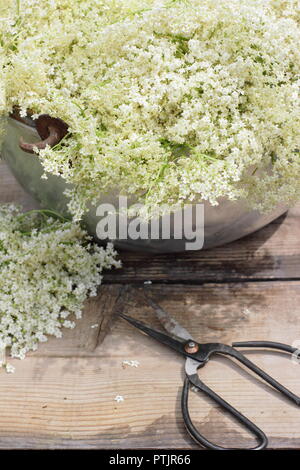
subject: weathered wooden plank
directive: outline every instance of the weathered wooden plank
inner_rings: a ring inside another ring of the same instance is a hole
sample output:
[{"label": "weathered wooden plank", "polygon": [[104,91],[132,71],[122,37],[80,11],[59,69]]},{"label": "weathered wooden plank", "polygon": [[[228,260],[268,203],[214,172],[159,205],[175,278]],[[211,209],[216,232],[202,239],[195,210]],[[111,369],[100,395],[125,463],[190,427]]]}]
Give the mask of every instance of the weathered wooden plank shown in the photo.
[{"label": "weathered wooden plank", "polygon": [[[195,283],[254,279],[300,279],[300,245],[299,241],[300,225],[300,205],[290,210],[287,216],[283,216],[259,231],[241,240],[213,250],[193,251],[177,254],[155,255],[132,252],[122,252],[123,269],[107,274],[105,282],[112,283],[141,283],[148,279],[154,282],[186,282]],[[0,201],[6,202],[15,201],[23,203],[26,210],[36,205],[33,201],[22,189],[11,174],[4,162],[0,162]]]},{"label": "weathered wooden plank", "polygon": [[108,285],[100,287],[97,297],[92,297],[86,301],[82,319],[76,321],[76,327],[73,329],[63,329],[63,339],[53,338],[45,343],[41,343],[37,353],[39,357],[86,357],[95,355],[95,352],[105,337],[117,308],[119,312],[124,308],[120,305],[120,296],[124,288],[122,285]]},{"label": "weathered wooden plank", "polygon": [[242,239],[218,248],[200,251],[190,251],[178,254],[152,255],[141,253],[122,252],[123,269],[115,273],[109,273],[105,282],[120,282],[141,283],[148,279],[154,282],[185,282],[190,283],[217,282],[224,282],[240,280],[281,279],[300,279],[300,245],[299,241],[300,225],[300,205],[298,205],[289,211],[287,215],[282,216],[264,228]]},{"label": "weathered wooden plank", "polygon": [[[239,242],[211,251],[160,256],[121,253],[124,270],[107,275],[105,279],[117,285],[101,287],[97,299],[91,299],[86,307],[84,315],[75,330],[66,330],[63,340],[51,339],[23,362],[12,360],[17,369],[15,375],[0,374],[0,448],[130,448],[135,447],[170,448],[190,448],[194,446],[184,430],[180,410],[180,392],[183,361],[168,350],[144,336],[121,320],[115,320],[102,345],[101,340],[113,315],[125,306],[128,313],[159,327],[150,309],[143,301],[141,290],[133,287],[125,294],[120,283],[140,283],[144,281],[197,283],[232,280],[274,279],[278,282],[191,285],[154,285],[149,287],[153,296],[201,341],[224,341],[251,339],[269,339],[292,343],[299,339],[300,332],[297,326],[299,310],[300,283],[287,280],[292,278],[299,279],[299,258],[300,248],[298,244],[300,205],[269,226]],[[246,381],[246,373],[233,367],[220,368],[223,363],[217,362],[201,371],[202,377],[218,392],[252,419],[270,435],[270,446],[277,448],[300,448],[298,409],[278,398],[276,393],[269,394],[265,386],[258,386],[256,380]],[[206,401],[192,393],[191,408],[198,424],[204,428],[206,435],[224,445],[231,443],[246,445],[246,433],[235,426]],[[300,384],[296,366],[281,355],[262,355],[252,352],[250,357],[296,392],[300,394]],[[16,183],[3,163],[0,163],[0,200],[4,202],[17,201],[23,203],[27,210],[36,205]],[[138,359],[142,365],[138,368],[122,368],[123,359]],[[124,394],[125,402],[118,404],[113,400],[116,394]]]},{"label": "weathered wooden plank", "polygon": [[[94,348],[93,339],[87,339],[86,349],[83,341],[88,337],[84,326],[71,331],[68,341],[52,339],[24,361],[11,360],[16,367],[15,374],[0,373],[0,448],[195,448],[184,428],[180,408],[180,395],[184,360],[150,338],[143,335],[124,321],[116,318],[102,344]],[[300,338],[298,325],[300,298],[300,282],[288,281],[195,286],[187,285],[157,285],[148,288],[148,293],[184,325],[199,341],[220,341],[229,343],[234,340],[265,339],[292,343]],[[270,437],[270,446],[278,448],[300,448],[300,428],[299,409],[278,397],[276,392],[269,393],[268,387],[251,377],[247,380],[247,373],[233,365],[224,367],[223,361],[219,360],[200,370],[201,377],[220,394],[257,423]],[[208,437],[224,445],[231,443],[246,445],[247,433],[236,425],[207,400],[191,393],[191,412]],[[261,354],[252,352],[248,356],[296,393],[300,393],[300,378],[298,366],[282,355]],[[142,288],[132,288],[124,296],[125,312],[159,328],[151,309],[144,301]],[[121,367],[124,359],[140,361],[140,367]],[[124,395],[124,402],[118,404],[113,400],[117,394]],[[86,327],[93,321],[87,314]],[[78,342],[81,347],[72,349]],[[78,339],[79,329],[82,340]],[[57,355],[52,353],[57,347]]]}]

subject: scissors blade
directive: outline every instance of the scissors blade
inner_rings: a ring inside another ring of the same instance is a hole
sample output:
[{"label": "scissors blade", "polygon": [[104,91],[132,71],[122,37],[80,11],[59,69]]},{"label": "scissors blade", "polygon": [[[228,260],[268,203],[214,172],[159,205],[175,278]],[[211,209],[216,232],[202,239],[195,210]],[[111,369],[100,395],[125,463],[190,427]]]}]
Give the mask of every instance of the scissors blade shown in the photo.
[{"label": "scissors blade", "polygon": [[150,305],[154,310],[158,319],[167,332],[176,337],[186,341],[190,339],[194,340],[194,339],[187,330],[183,327],[167,312],[163,309],[150,298],[146,296],[147,300]]},{"label": "scissors blade", "polygon": [[185,371],[187,376],[191,376],[192,375],[197,374],[197,371],[201,365],[201,362],[199,365],[199,361],[196,360],[189,357],[188,356],[185,362]]},{"label": "scissors blade", "polygon": [[165,345],[186,356],[186,353],[184,349],[184,346],[186,342],[185,340],[181,341],[173,338],[166,334],[151,328],[150,328],[143,323],[128,316],[122,313],[118,313],[119,316],[137,328],[151,337],[155,339],[159,342]]}]

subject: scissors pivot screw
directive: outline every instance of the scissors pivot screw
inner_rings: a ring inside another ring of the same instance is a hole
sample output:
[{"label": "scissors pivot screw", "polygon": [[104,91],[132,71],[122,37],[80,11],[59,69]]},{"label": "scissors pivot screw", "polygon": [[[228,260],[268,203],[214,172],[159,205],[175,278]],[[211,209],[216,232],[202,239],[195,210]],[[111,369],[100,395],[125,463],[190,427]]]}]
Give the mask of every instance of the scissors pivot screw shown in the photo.
[{"label": "scissors pivot screw", "polygon": [[198,352],[199,348],[199,345],[193,341],[188,341],[185,346],[184,348],[187,353],[192,354]]}]

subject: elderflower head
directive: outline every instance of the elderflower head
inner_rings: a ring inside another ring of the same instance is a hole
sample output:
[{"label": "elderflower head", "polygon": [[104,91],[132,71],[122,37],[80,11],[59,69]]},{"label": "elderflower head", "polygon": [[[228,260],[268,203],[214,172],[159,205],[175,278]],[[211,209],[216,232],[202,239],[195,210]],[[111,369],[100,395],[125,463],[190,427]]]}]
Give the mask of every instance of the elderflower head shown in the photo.
[{"label": "elderflower head", "polygon": [[[21,214],[14,205],[5,205],[0,207],[0,338],[1,352],[10,347],[10,356],[22,359],[29,350],[35,350],[40,342],[47,341],[47,335],[62,336],[61,327],[74,328],[76,319],[81,317],[84,302],[89,296],[96,295],[96,288],[101,282],[103,269],[121,266],[110,243],[105,249],[91,243],[86,233],[79,225],[63,220],[55,220],[49,211],[43,211]],[[7,371],[11,372],[12,368],[6,364]]]},{"label": "elderflower head", "polygon": [[5,365],[6,372],[9,373],[14,373],[15,371],[15,367],[12,365],[8,363]]},{"label": "elderflower head", "polygon": [[95,202],[99,196],[99,187],[104,192],[116,186],[128,194],[138,195],[151,212],[165,204],[170,206],[196,200],[207,200],[216,205],[221,197],[232,199],[245,197],[258,209],[272,208],[280,201],[290,203],[299,198],[300,190],[300,92],[300,9],[298,0],[103,0],[95,2],[91,0],[20,0],[18,9],[15,0],[1,0],[0,5],[1,66],[0,103],[2,112],[8,112],[17,104],[25,115],[28,109],[36,115],[43,113],[62,118],[68,123],[70,134],[54,150],[49,147],[39,153],[45,171],[62,177],[76,188],[68,192],[71,197],[69,207],[76,218],[80,218],[88,201]]},{"label": "elderflower head", "polygon": [[115,401],[118,403],[124,402],[124,397],[120,395],[118,395],[114,398],[114,402]]},{"label": "elderflower head", "polygon": [[122,363],[122,367],[125,368],[126,366],[135,367],[135,368],[139,367],[140,364],[139,361],[135,360],[123,360]]}]

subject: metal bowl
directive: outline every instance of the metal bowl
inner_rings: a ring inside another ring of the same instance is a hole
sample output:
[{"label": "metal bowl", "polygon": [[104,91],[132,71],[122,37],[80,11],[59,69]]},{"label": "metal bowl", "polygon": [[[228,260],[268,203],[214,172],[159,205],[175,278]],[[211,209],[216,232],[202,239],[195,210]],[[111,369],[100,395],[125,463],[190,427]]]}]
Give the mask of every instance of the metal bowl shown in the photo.
[{"label": "metal bowl", "polygon": [[[68,200],[63,193],[68,186],[62,178],[49,174],[47,179],[40,179],[44,172],[41,163],[36,155],[26,153],[20,148],[19,143],[21,136],[28,142],[38,142],[40,138],[31,120],[27,118],[26,124],[12,117],[5,119],[6,132],[1,152],[2,156],[6,161],[15,177],[25,190],[29,193],[45,208],[52,209],[64,215],[68,214],[67,206]],[[255,210],[249,210],[244,200],[233,202],[222,198],[218,206],[213,206],[204,201],[204,241],[203,248],[210,248],[219,246],[238,239],[258,230],[287,211],[287,206],[279,206],[269,214],[262,214]],[[175,228],[174,220],[171,225],[171,234],[170,239],[135,239],[114,239],[115,247],[134,251],[138,250],[155,253],[182,252],[186,249],[187,238],[178,239],[174,238]],[[83,220],[90,234],[96,237],[96,228],[99,218],[96,214],[96,207],[90,207]],[[98,199],[100,203],[110,203],[116,206],[118,199],[117,190]],[[197,226],[197,221],[193,220],[193,230],[202,231],[202,225]]]}]

